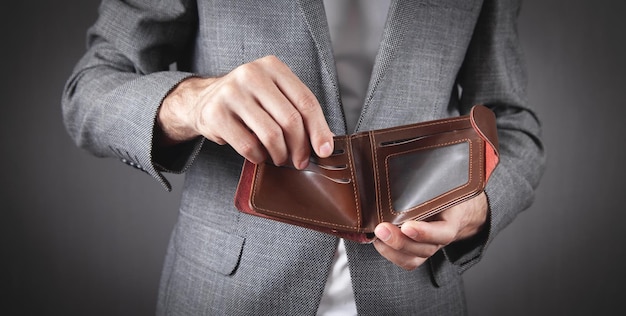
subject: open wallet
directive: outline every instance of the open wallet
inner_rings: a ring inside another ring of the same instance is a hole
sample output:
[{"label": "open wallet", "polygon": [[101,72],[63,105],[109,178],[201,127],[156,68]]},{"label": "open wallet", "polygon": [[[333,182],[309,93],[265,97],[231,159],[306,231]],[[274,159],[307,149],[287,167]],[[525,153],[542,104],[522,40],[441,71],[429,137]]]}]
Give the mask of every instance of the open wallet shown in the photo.
[{"label": "open wallet", "polygon": [[373,232],[378,223],[389,222],[399,226],[406,221],[423,220],[448,208],[478,195],[483,191],[489,178],[499,161],[497,133],[494,112],[481,105],[475,105],[468,115],[334,137],[334,153],[325,159],[313,155],[307,168],[300,170],[287,166],[276,166],[270,163],[254,164],[245,160],[235,198],[235,206],[242,212],[312,229],[362,243],[372,242],[375,238]]}]

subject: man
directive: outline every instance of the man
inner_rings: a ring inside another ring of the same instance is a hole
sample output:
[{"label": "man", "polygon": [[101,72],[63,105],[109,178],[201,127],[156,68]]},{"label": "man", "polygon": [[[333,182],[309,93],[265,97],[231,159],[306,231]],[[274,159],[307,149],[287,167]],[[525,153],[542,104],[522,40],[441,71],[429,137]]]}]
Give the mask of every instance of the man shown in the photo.
[{"label": "man", "polygon": [[[357,114],[345,104],[342,78],[334,51],[322,0],[268,1],[104,0],[101,6],[99,19],[89,32],[89,49],[76,68],[64,91],[64,114],[68,130],[79,145],[100,156],[113,156],[151,175],[169,189],[162,172],[187,172],[178,222],[172,236],[162,278],[158,309],[159,314],[279,314],[292,315],[313,314],[334,304],[328,284],[340,284],[341,292],[350,291],[346,309],[372,315],[460,314],[465,311],[461,273],[479,260],[486,245],[522,210],[529,206],[544,165],[539,124],[525,97],[525,76],[515,25],[520,3],[514,0],[446,0],[391,0],[375,62]],[[339,241],[332,236],[240,213],[232,205],[243,156],[256,164],[269,160],[278,165],[290,164],[299,169],[306,167],[311,151],[324,158],[332,153],[332,136],[465,114],[475,104],[485,104],[496,113],[500,142],[501,162],[491,178],[485,194],[447,210],[427,222],[409,222],[398,228],[385,222],[376,228],[377,241],[370,245]],[[348,255],[349,277],[347,284],[334,277],[337,247]]]}]

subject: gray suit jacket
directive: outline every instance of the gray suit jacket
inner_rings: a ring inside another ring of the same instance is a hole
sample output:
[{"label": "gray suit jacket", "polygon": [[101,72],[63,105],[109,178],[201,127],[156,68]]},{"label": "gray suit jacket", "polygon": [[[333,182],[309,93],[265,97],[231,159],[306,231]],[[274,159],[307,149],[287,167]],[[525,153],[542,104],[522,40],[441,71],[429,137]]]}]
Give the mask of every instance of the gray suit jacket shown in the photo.
[{"label": "gray suit jacket", "polygon": [[[205,0],[132,1],[104,0],[96,24],[89,30],[88,50],[76,67],[64,90],[63,107],[67,129],[78,145],[100,156],[114,157],[151,175],[169,189],[163,172],[186,172],[180,215],[171,240],[163,271],[158,307],[159,314],[188,315],[311,315],[317,310],[337,242],[336,238],[309,230],[242,214],[233,207],[233,198],[242,160],[231,148],[200,140],[168,150],[158,150],[152,143],[156,111],[165,95],[181,80],[193,75],[220,76],[245,63],[267,55],[276,55],[289,66],[319,99],[331,129],[338,135],[354,131],[346,131],[322,0],[245,0],[239,1]],[[490,207],[489,229],[473,239],[448,246],[415,271],[404,271],[380,256],[371,245],[346,244],[358,312],[365,315],[461,315],[465,310],[461,272],[478,261],[489,242],[522,210],[530,205],[544,165],[539,122],[527,105],[525,72],[515,27],[519,4],[517,0],[394,0],[357,130],[368,130],[464,114],[475,104],[485,104],[497,114],[502,158],[486,189]]]}]

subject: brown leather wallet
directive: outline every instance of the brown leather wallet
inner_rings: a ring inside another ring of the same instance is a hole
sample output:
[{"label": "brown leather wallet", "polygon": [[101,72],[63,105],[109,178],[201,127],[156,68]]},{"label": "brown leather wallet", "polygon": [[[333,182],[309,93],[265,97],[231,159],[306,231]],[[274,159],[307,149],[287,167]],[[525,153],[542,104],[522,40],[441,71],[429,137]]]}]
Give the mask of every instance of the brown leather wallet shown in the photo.
[{"label": "brown leather wallet", "polygon": [[309,166],[303,170],[266,163],[257,165],[245,160],[235,198],[236,207],[243,212],[313,229],[363,243],[374,241],[373,231],[378,223],[387,222],[398,225],[410,220],[422,220],[450,207],[473,197],[483,191],[490,175],[498,163],[498,144],[494,113],[485,107],[479,104],[473,107],[469,115],[334,137],[334,153],[326,158],[311,156]]}]

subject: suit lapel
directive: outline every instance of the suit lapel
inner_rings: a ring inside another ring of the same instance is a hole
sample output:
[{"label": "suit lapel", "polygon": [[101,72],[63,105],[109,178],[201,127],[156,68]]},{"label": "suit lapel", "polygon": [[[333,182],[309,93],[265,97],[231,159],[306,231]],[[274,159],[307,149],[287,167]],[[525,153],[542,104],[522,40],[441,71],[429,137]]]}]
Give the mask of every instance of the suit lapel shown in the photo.
[{"label": "suit lapel", "polygon": [[371,101],[374,93],[378,87],[381,81],[389,70],[389,66],[395,57],[397,52],[401,47],[407,32],[412,26],[416,11],[419,6],[406,0],[392,0],[389,10],[386,24],[383,32],[383,36],[375,62],[360,118],[355,129],[357,130],[361,129],[361,124],[365,114],[372,105]]},{"label": "suit lapel", "polygon": [[331,128],[336,135],[346,134],[345,119],[341,105],[337,75],[332,49],[329,29],[322,0],[298,0],[311,35],[316,47],[319,58],[323,68],[322,72],[326,77],[330,84],[326,85],[326,89],[333,90],[328,92],[332,95],[332,100],[329,100],[329,104],[321,105],[326,107],[326,112],[336,117],[340,117],[342,122],[342,126]]},{"label": "suit lapel", "polygon": [[[418,6],[404,0],[392,0],[380,47],[375,62],[364,102],[362,114],[371,106],[370,102],[374,93],[383,77],[388,70],[391,63],[402,43],[407,31],[411,26],[412,21]],[[340,98],[338,86],[338,82],[329,31],[322,0],[299,0],[301,8],[313,40],[318,51],[319,56],[325,71],[329,74],[336,100],[335,104],[328,106],[335,107],[339,107],[343,118],[343,111],[340,107]],[[360,124],[360,120],[357,128],[357,130]]]},{"label": "suit lapel", "polygon": [[304,16],[313,40],[318,50],[318,53],[326,70],[333,74],[334,83],[337,83],[336,72],[332,50],[330,35],[326,18],[326,14],[321,0],[299,0]]},{"label": "suit lapel", "polygon": [[[356,129],[361,130],[368,129],[368,112],[377,104],[372,104],[373,96],[386,76],[391,75],[390,68],[394,59],[405,44],[408,32],[417,32],[415,38],[432,39],[432,30],[420,27],[420,21],[425,21],[436,10],[446,10],[445,6],[424,6],[424,0],[417,1],[407,0],[392,0],[380,47],[376,58],[362,110]],[[323,72],[327,75],[330,84],[326,86],[327,92],[332,94],[332,104],[326,104],[330,113],[334,113],[343,118],[343,111],[341,107],[337,76],[325,11],[321,0],[298,0],[322,64],[324,68]],[[473,8],[477,5],[475,1],[467,2],[459,0],[461,4],[465,3],[468,8]],[[458,5],[456,1],[450,0],[451,4]],[[418,56],[421,52],[415,52]]]}]

